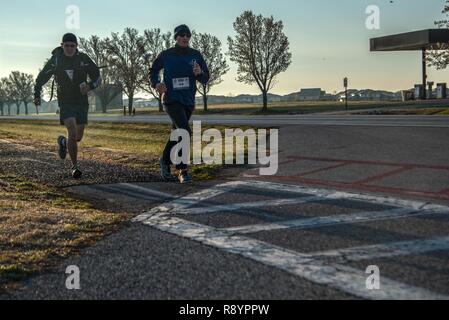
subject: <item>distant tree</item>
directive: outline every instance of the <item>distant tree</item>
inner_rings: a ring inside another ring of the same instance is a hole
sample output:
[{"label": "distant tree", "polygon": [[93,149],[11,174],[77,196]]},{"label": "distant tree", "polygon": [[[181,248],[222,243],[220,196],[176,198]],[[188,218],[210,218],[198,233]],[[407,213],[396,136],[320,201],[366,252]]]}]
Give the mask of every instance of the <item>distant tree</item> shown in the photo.
[{"label": "distant tree", "polygon": [[6,98],[5,102],[6,106],[7,104],[8,116],[11,116],[11,108],[13,104],[14,106],[14,95],[13,86],[10,81],[8,76],[8,78],[3,78],[4,84],[4,89],[6,94]]},{"label": "distant tree", "polygon": [[198,33],[193,32],[191,46],[202,53],[204,59],[208,67],[210,75],[210,80],[206,85],[198,84],[198,91],[203,97],[204,112],[208,110],[208,95],[212,87],[219,84],[223,81],[222,76],[226,74],[230,69],[222,52],[222,44],[218,38],[209,34],[203,33]]},{"label": "distant tree", "polygon": [[128,97],[129,101],[128,102],[129,115],[131,115],[133,110],[133,104],[134,98],[139,89],[143,80],[142,79],[145,73],[144,68],[143,57],[141,56],[140,49],[142,46],[143,38],[139,35],[137,30],[132,28],[126,28],[122,34],[112,33],[110,40],[109,38],[105,40],[106,50],[108,57],[108,64],[116,69],[116,78],[122,86],[125,93]]},{"label": "distant tree", "polygon": [[12,102],[15,104],[16,108],[16,115],[20,115],[20,108],[22,101],[22,92],[21,85],[20,72],[18,71],[14,71],[9,75],[8,82],[8,90],[9,96]]},{"label": "distant tree", "polygon": [[3,116],[4,116],[4,107],[8,101],[7,92],[6,85],[7,87],[7,78],[1,78],[0,81],[0,115]]},{"label": "distant tree", "polygon": [[[426,60],[429,67],[434,67],[438,70],[446,69],[449,64],[449,43],[440,43],[432,50],[428,51],[426,56]],[[442,12],[443,18],[434,22],[435,26],[439,28],[444,28],[449,29],[449,0],[446,0]]]},{"label": "distant tree", "polygon": [[238,65],[238,76],[237,81],[248,84],[257,84],[263,95],[263,111],[267,111],[268,99],[268,92],[273,88],[276,83],[276,78],[281,72],[285,72],[291,63],[291,59],[292,55],[289,51],[289,41],[283,31],[283,25],[282,21],[274,21],[274,17],[265,18],[261,15],[255,16],[252,11],[245,11],[242,15],[238,17],[234,23],[234,28],[237,34],[234,39],[228,36],[229,53],[230,59]]},{"label": "distant tree", "polygon": [[144,30],[143,41],[140,50],[141,56],[143,57],[145,66],[144,71],[143,80],[140,85],[140,89],[145,92],[153,96],[158,102],[160,112],[163,112],[163,107],[160,94],[156,90],[151,87],[150,78],[150,69],[152,64],[159,54],[163,51],[168,49],[173,46],[173,40],[171,32],[164,33],[163,34],[159,28]]},{"label": "distant tree", "polygon": [[88,39],[80,38],[80,49],[88,55],[101,69],[102,85],[95,90],[95,95],[99,98],[102,108],[102,113],[107,113],[107,107],[116,96],[117,92],[111,89],[111,85],[119,85],[117,78],[117,69],[114,65],[108,66],[108,54],[107,45],[108,39],[101,39],[97,36],[93,35]]},{"label": "distant tree", "polygon": [[[13,88],[13,92],[14,92],[13,96],[17,104],[17,113],[18,115],[21,101],[25,107],[25,114],[28,115],[29,113],[28,105],[33,101],[34,87],[34,79],[32,75],[24,73],[17,71],[13,71],[10,76],[10,81]],[[38,108],[36,108],[36,112],[38,113]]]}]

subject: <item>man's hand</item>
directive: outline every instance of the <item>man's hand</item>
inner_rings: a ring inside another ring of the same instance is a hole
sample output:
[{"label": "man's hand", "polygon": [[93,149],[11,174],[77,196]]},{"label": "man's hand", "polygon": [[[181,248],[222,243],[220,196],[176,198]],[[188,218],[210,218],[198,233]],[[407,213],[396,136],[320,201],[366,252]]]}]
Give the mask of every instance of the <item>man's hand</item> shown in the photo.
[{"label": "man's hand", "polygon": [[80,86],[80,90],[82,95],[87,95],[87,94],[90,90],[90,86],[84,83],[81,85]]},{"label": "man's hand", "polygon": [[156,88],[157,92],[161,95],[165,94],[167,92],[167,88],[165,84],[161,83],[158,83],[156,86]]},{"label": "man's hand", "polygon": [[199,64],[195,62],[193,68],[193,72],[196,77],[201,75],[203,72]]},{"label": "man's hand", "polygon": [[36,107],[41,105],[41,99],[42,98],[38,97],[36,98],[35,98],[33,102]]}]

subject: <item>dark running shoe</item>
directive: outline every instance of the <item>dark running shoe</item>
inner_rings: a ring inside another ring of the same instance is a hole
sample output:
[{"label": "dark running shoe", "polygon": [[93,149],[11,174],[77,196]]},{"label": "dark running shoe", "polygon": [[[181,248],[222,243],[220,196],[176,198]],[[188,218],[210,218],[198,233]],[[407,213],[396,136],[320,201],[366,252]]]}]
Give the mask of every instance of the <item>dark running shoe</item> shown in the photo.
[{"label": "dark running shoe", "polygon": [[80,169],[79,165],[74,165],[71,170],[72,170],[72,177],[75,179],[80,179],[82,177],[82,173]]},{"label": "dark running shoe", "polygon": [[178,179],[181,184],[187,184],[192,182],[192,179],[187,170],[181,170],[180,175],[179,173]]},{"label": "dark running shoe", "polygon": [[171,173],[170,165],[166,164],[161,157],[160,162],[160,175],[162,180],[166,182],[171,182],[176,181],[176,177],[174,177]]},{"label": "dark running shoe", "polygon": [[58,152],[60,158],[64,160],[66,158],[67,154],[67,141],[65,137],[63,136],[59,136],[57,142],[59,147]]}]

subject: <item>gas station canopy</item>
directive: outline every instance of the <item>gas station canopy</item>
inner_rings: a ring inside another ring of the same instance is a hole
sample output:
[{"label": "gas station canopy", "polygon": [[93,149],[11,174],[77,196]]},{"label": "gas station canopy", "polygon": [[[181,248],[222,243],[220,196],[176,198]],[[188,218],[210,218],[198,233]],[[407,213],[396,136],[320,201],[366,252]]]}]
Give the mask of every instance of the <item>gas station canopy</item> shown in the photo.
[{"label": "gas station canopy", "polygon": [[437,50],[440,44],[449,44],[449,29],[429,29],[425,30],[411,32],[393,35],[370,39],[370,50],[373,51],[422,51],[422,81],[423,99],[426,99],[426,89],[427,73],[426,69],[427,65],[426,60],[426,50]]},{"label": "gas station canopy", "polygon": [[429,50],[436,49],[438,43],[449,43],[449,29],[427,29],[429,30],[424,30],[393,35],[370,39],[371,51],[396,51]]}]

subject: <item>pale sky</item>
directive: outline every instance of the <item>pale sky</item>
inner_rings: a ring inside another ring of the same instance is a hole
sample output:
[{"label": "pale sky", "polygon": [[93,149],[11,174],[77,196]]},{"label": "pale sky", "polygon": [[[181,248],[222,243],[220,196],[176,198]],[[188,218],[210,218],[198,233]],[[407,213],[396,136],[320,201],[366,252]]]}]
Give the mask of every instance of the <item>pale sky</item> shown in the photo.
[{"label": "pale sky", "polygon": [[[84,38],[94,34],[104,37],[113,32],[121,32],[126,26],[141,30],[159,27],[164,31],[172,31],[178,24],[186,24],[198,32],[209,33],[216,36],[222,41],[223,51],[227,52],[227,36],[234,36],[233,21],[244,11],[250,9],[255,13],[267,16],[273,15],[276,20],[282,20],[290,43],[290,49],[293,55],[291,67],[278,77],[278,85],[270,92],[278,94],[287,94],[305,88],[320,87],[329,92],[342,90],[342,80],[346,75],[350,80],[350,86],[357,89],[368,88],[389,90],[393,91],[410,88],[421,81],[420,52],[369,53],[369,38],[423,29],[434,28],[434,21],[440,19],[444,0],[394,0],[392,4],[387,0],[323,0],[319,1],[299,0],[241,0],[215,1],[207,0],[173,1],[136,0],[120,1],[112,0],[106,1],[17,0],[13,1],[2,1],[0,15],[0,77],[7,76],[11,71],[16,70],[36,75],[54,47],[58,45],[63,34],[70,31]],[[223,83],[213,88],[211,94],[222,94],[259,93],[257,86],[249,86],[235,81],[237,66],[230,62],[231,70],[224,78]],[[368,16],[365,12],[368,5],[377,5],[380,9],[380,30],[369,30],[364,26]],[[74,4],[80,9],[80,30],[70,30],[66,29],[66,7]],[[449,82],[449,70],[439,71],[429,69],[429,81],[440,82]]]}]

